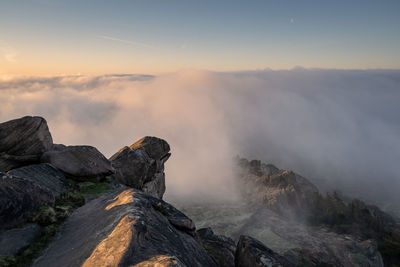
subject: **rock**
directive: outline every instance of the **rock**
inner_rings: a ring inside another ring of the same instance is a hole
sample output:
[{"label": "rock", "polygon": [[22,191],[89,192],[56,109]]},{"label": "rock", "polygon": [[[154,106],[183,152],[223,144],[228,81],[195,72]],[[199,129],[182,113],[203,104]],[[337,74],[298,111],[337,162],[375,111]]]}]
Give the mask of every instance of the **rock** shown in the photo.
[{"label": "rock", "polygon": [[41,156],[41,161],[45,163],[49,163],[64,173],[69,178],[79,181],[98,181],[114,173],[114,169],[112,168],[111,164],[95,147],[89,146],[65,146],[67,147],[58,146],[56,150],[47,151]]},{"label": "rock", "polygon": [[64,174],[49,164],[36,164],[11,170],[7,173],[16,177],[29,180],[39,185],[48,189],[52,192],[55,197],[57,197],[69,191],[69,184]]},{"label": "rock", "polygon": [[236,245],[234,241],[230,238],[223,236],[219,235],[215,235],[211,228],[203,228],[196,231],[203,245],[209,256],[213,258],[217,265],[223,267],[231,267],[235,266],[235,257]]},{"label": "rock", "polygon": [[2,173],[0,173],[0,230],[11,228],[19,224],[23,223],[34,213],[41,207],[46,205],[50,206],[54,205],[54,196],[49,190],[38,185],[28,180],[13,177],[13,176]]},{"label": "rock", "polygon": [[27,116],[22,118],[9,121],[0,124],[0,171],[4,172],[17,167],[34,163],[39,161],[41,155],[52,147],[53,141],[46,122],[44,118]]},{"label": "rock", "polygon": [[51,243],[46,251],[32,265],[36,267],[47,266],[216,266],[204,249],[192,235],[195,229],[193,222],[182,213],[169,204],[157,198],[148,195],[140,191],[123,187],[90,202],[75,211],[64,223],[57,238]]},{"label": "rock", "polygon": [[109,159],[116,171],[114,177],[117,181],[123,184],[143,191],[155,197],[162,198],[165,191],[165,183],[164,164],[168,159],[170,155],[169,150],[169,146],[167,142],[161,139],[154,137],[144,137],[129,147],[125,147],[120,150]]},{"label": "rock", "polygon": [[28,224],[22,228],[16,228],[5,231],[0,234],[0,255],[6,255],[13,256],[20,252],[24,248],[28,246],[38,240],[41,234],[41,228],[36,224]]},{"label": "rock", "polygon": [[295,266],[292,264],[283,257],[273,251],[265,246],[259,241],[255,239],[248,236],[240,236],[237,246],[235,258],[235,266],[246,267],[261,267],[263,266],[286,267]]}]

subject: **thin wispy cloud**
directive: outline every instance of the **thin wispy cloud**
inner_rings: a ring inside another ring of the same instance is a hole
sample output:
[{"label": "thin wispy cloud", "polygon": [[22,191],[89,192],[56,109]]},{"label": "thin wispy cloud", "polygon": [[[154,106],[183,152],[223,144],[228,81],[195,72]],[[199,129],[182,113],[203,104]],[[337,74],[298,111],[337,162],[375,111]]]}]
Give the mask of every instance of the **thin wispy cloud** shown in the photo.
[{"label": "thin wispy cloud", "polygon": [[149,44],[144,43],[131,40],[120,39],[120,38],[109,36],[104,35],[100,35],[97,37],[107,40],[109,40],[118,42],[131,45],[145,47],[149,48],[153,48],[155,47]]},{"label": "thin wispy cloud", "polygon": [[16,50],[12,47],[6,44],[2,43],[0,43],[0,53],[3,54],[3,57],[7,62],[12,63],[16,63],[17,61],[17,54],[18,54]]}]

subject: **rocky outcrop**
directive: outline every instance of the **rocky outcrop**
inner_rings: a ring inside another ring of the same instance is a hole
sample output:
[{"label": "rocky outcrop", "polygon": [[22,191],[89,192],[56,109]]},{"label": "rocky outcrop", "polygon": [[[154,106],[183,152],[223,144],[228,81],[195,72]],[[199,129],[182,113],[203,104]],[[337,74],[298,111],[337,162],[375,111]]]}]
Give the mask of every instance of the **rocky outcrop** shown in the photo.
[{"label": "rocky outcrop", "polygon": [[238,168],[238,183],[246,200],[258,205],[264,205],[286,216],[291,217],[294,215],[299,216],[304,216],[308,210],[308,200],[313,194],[318,192],[318,188],[305,178],[291,171],[279,169],[273,165],[269,164],[264,164],[257,160],[249,160],[237,158]]},{"label": "rocky outcrop", "polygon": [[41,207],[45,205],[54,205],[55,200],[53,194],[47,189],[35,184],[31,181],[15,177],[0,172],[0,230],[13,227],[25,222],[29,217]]},{"label": "rocky outcrop", "polygon": [[195,232],[195,227],[192,221],[183,214],[167,203],[137,190],[124,187],[92,201],[75,211],[73,215],[62,225],[60,235],[49,247],[40,258],[38,258],[32,266],[151,266],[159,265],[160,266],[216,266],[212,259],[208,256],[201,244],[194,238]]},{"label": "rocky outcrop", "polygon": [[40,226],[36,224],[29,224],[21,228],[16,228],[9,230],[0,233],[0,255],[7,255],[12,256],[18,253],[24,248],[28,246],[39,239],[41,232]]},{"label": "rocky outcrop", "polygon": [[22,118],[9,121],[0,124],[0,171],[4,172],[17,167],[39,162],[41,155],[45,152],[50,149],[53,143],[51,135],[48,128],[47,123],[43,118],[27,116]]},{"label": "rocky outcrop", "polygon": [[234,241],[230,238],[223,236],[219,235],[215,235],[211,228],[203,228],[196,231],[204,247],[207,252],[214,260],[218,266],[225,267],[231,267],[235,266],[235,257],[236,245]]},{"label": "rocky outcrop", "polygon": [[31,165],[11,170],[7,173],[13,176],[24,179],[29,180],[43,187],[48,189],[52,192],[55,197],[59,197],[61,195],[69,191],[69,186],[68,182],[63,173],[62,173],[51,165],[49,164],[34,164],[36,165]]},{"label": "rocky outcrop", "polygon": [[147,193],[161,199],[165,191],[165,183],[164,164],[168,159],[170,155],[169,151],[170,148],[167,142],[161,139],[154,137],[144,137],[129,147],[125,147],[121,149],[109,159],[115,169],[114,178],[119,182],[127,186],[142,190]]},{"label": "rocky outcrop", "polygon": [[43,154],[40,160],[45,163],[49,163],[64,173],[69,178],[79,181],[98,181],[114,173],[114,169],[112,168],[111,164],[95,147],[89,146],[62,146],[58,145],[55,150],[48,151]]},{"label": "rocky outcrop", "polygon": [[295,266],[288,261],[284,258],[265,246],[259,241],[255,239],[248,236],[240,236],[237,247],[236,251],[235,262],[235,266],[242,267],[267,267],[271,266],[280,267],[288,267]]}]

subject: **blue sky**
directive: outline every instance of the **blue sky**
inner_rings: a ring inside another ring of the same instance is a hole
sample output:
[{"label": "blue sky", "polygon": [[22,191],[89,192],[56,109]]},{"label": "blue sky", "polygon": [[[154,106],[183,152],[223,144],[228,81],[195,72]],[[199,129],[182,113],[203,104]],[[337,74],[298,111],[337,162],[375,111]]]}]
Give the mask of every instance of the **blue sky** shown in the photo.
[{"label": "blue sky", "polygon": [[193,1],[189,0],[183,1],[71,1],[49,0],[13,1],[1,0],[0,5],[0,74],[36,74],[111,73],[121,72],[158,73],[190,68],[226,71],[270,68],[275,69],[287,69],[292,67],[361,69],[370,68],[400,68],[400,1]]}]

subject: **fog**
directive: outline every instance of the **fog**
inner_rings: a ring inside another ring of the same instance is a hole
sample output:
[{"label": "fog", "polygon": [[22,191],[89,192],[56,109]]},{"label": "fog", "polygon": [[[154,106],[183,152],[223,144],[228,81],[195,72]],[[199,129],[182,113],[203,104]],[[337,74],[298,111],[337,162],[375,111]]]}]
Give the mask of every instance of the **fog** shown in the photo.
[{"label": "fog", "polygon": [[216,198],[235,197],[232,182],[231,159],[236,155],[272,163],[281,168],[291,169],[311,179],[322,189],[337,189],[350,196],[364,198],[385,208],[399,202],[400,176],[398,169],[400,157],[400,71],[380,70],[325,70],[296,68],[284,71],[269,70],[228,73],[188,70],[158,76],[144,75],[123,75],[4,78],[0,80],[0,122],[27,115],[37,115],[46,117],[55,142],[67,144],[87,144],[95,146],[108,157],[123,146],[129,145],[146,135],[157,136],[168,141],[172,149],[172,156],[166,164],[167,199],[176,196],[195,198]]}]

